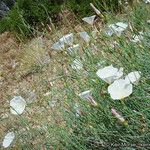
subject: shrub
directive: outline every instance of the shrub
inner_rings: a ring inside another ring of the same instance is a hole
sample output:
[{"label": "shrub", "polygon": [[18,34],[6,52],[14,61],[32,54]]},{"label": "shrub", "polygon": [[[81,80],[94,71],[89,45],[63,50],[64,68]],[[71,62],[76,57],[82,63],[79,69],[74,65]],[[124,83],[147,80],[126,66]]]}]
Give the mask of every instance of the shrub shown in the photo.
[{"label": "shrub", "polygon": [[37,24],[41,22],[45,23],[48,22],[49,16],[52,17],[61,10],[61,5],[63,1],[45,0],[41,1],[37,0],[18,0],[13,8],[5,18],[1,20],[0,25],[0,32],[2,32],[6,30],[14,31],[18,33],[20,33],[24,35],[28,35],[32,33],[33,29]]},{"label": "shrub", "polygon": [[6,30],[8,30],[19,33],[26,36],[26,35],[30,35],[33,31],[35,26],[39,25],[40,22],[44,23],[44,24],[49,22],[49,18],[51,18],[53,22],[57,22],[57,17],[59,12],[60,14],[62,6],[63,5],[65,5],[65,8],[71,9],[74,13],[80,17],[86,16],[91,14],[94,13],[89,4],[91,2],[95,4],[102,11],[118,10],[119,3],[118,0],[106,0],[108,1],[102,0],[83,0],[85,1],[77,0],[41,0],[43,1],[37,0],[18,0],[13,8],[9,13],[4,19],[0,21],[0,32],[2,32]]}]

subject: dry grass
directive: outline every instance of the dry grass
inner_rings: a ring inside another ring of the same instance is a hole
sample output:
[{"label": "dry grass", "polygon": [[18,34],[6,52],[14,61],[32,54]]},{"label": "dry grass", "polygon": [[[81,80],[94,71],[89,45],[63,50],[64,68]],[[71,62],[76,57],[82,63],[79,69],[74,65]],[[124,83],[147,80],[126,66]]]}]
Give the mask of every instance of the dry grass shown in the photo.
[{"label": "dry grass", "polygon": [[[8,120],[1,123],[0,132],[1,137],[3,137],[9,129],[14,129],[18,127],[21,132],[17,134],[23,134],[24,130],[27,134],[30,129],[34,130],[34,129],[38,130],[39,129],[44,128],[44,124],[56,124],[62,126],[64,124],[60,113],[57,108],[62,104],[61,99],[66,98],[63,94],[63,83],[61,71],[62,73],[65,68],[66,71],[65,63],[66,59],[62,53],[57,53],[51,50],[50,48],[53,43],[52,39],[56,39],[60,36],[62,31],[67,33],[63,28],[61,31],[58,31],[57,34],[47,33],[45,37],[40,37],[34,38],[26,43],[20,43],[15,39],[11,33],[5,33],[0,36],[0,48],[1,52],[0,59],[0,84],[0,94],[1,108],[1,118],[4,120]],[[9,102],[13,97],[20,95],[26,99],[28,106],[25,113],[21,117],[28,122],[28,126],[24,125],[19,127],[19,121],[22,118],[17,118],[10,114],[9,109]],[[57,102],[57,104],[55,108],[48,107],[52,100]],[[45,139],[36,139],[32,141],[33,146]],[[19,149],[19,145],[15,145],[12,149]],[[52,114],[56,114],[54,119]],[[45,134],[45,138],[50,135]],[[56,90],[58,93],[54,95]],[[56,59],[60,57],[62,59]],[[9,121],[12,124],[8,124]],[[59,88],[60,93],[58,91]]]}]

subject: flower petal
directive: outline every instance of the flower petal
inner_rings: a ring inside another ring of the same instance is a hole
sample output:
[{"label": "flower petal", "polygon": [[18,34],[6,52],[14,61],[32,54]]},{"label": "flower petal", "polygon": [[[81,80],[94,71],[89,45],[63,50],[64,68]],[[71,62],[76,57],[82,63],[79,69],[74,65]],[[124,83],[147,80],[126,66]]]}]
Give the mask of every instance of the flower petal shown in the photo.
[{"label": "flower petal", "polygon": [[15,136],[14,132],[10,132],[5,135],[5,136],[2,144],[4,148],[10,147],[9,146],[13,141],[15,137]]},{"label": "flower petal", "polygon": [[87,32],[83,31],[84,32],[79,32],[80,37],[86,42],[89,43],[90,41],[90,37]]},{"label": "flower petal", "polygon": [[128,26],[128,24],[127,23],[119,22],[115,24],[117,25],[116,26],[120,27],[121,28],[123,29],[121,30],[125,30]]},{"label": "flower petal", "polygon": [[110,36],[114,35],[112,34],[117,34],[115,35],[120,36],[123,31],[128,27],[128,24],[127,23],[119,22],[117,22],[119,23],[111,24],[107,27],[109,28],[107,32],[106,30],[106,34]]},{"label": "flower petal", "polygon": [[91,25],[93,25],[95,17],[96,17],[96,15],[92,15],[94,16],[86,17],[85,17],[81,19]]},{"label": "flower petal", "polygon": [[125,77],[125,81],[126,80],[136,85],[137,85],[141,76],[140,74],[142,73],[138,71],[135,71],[130,73]]},{"label": "flower petal", "polygon": [[111,98],[115,100],[122,99],[126,97],[127,97],[132,94],[132,88],[133,90],[132,84],[128,83],[127,81],[123,79],[121,79],[114,81],[110,86],[109,84],[108,91],[109,95],[110,93]]},{"label": "flower petal", "polygon": [[119,69],[114,67],[111,65],[109,66],[108,66],[98,70],[96,73],[98,77],[99,77],[104,81],[110,84],[117,79],[119,79],[123,74],[123,68],[120,68],[120,71]]},{"label": "flower petal", "polygon": [[60,39],[60,42],[65,43],[69,45],[72,45],[73,43],[73,33],[69,33],[71,34],[68,34],[64,36]]},{"label": "flower petal", "polygon": [[150,3],[150,0],[144,0],[146,4]]},{"label": "flower petal", "polygon": [[131,41],[135,43],[140,42],[144,39],[143,35],[145,34],[143,32],[139,32],[139,34],[138,35],[134,35],[132,40]]},{"label": "flower petal", "polygon": [[64,49],[64,42],[62,41],[57,41],[59,42],[54,43],[51,48],[55,50],[59,50],[59,51]]},{"label": "flower petal", "polygon": [[22,114],[26,106],[26,101],[20,96],[15,96],[10,102],[10,107],[11,105],[10,111],[11,113],[16,115],[21,114]]},{"label": "flower petal", "polygon": [[86,90],[88,91],[85,91],[79,94],[79,96],[83,99],[88,99],[92,94],[91,95],[91,90]]}]

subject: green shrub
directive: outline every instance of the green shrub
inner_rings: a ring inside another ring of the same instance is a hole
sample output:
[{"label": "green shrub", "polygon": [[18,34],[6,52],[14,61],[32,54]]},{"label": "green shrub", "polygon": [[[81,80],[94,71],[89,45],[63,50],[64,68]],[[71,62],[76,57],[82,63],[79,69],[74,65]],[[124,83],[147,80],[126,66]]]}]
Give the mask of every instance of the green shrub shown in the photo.
[{"label": "green shrub", "polygon": [[17,6],[15,6],[15,7],[9,14],[6,18],[2,19],[2,21],[0,23],[0,32],[3,32],[7,30],[19,33],[23,35],[29,35],[31,33],[29,24],[28,24],[23,16],[22,12],[20,11],[19,10]]},{"label": "green shrub", "polygon": [[51,1],[47,0],[41,0],[43,1],[37,0],[18,0],[13,8],[5,18],[1,20],[0,25],[0,32],[2,32],[6,30],[9,30],[15,32],[20,33],[24,35],[30,35],[32,32],[34,27],[41,22],[46,23],[49,21],[49,16],[53,18],[54,14],[57,14],[61,9],[61,5],[60,1],[56,1],[52,0]]},{"label": "green shrub", "polygon": [[83,0],[85,1],[79,0],[30,0],[18,0],[15,5],[9,13],[4,19],[0,21],[0,32],[3,32],[7,30],[22,34],[23,35],[30,35],[33,31],[35,27],[41,23],[41,22],[45,24],[49,22],[49,18],[51,18],[53,22],[58,22],[57,17],[59,12],[60,13],[62,9],[62,5],[63,5],[69,9],[71,9],[75,14],[79,16],[79,18],[90,15],[95,13],[93,11],[89,4],[92,2],[97,7],[102,11],[107,11],[118,10],[119,6],[119,4],[118,0],[106,0],[108,1],[102,0]]}]

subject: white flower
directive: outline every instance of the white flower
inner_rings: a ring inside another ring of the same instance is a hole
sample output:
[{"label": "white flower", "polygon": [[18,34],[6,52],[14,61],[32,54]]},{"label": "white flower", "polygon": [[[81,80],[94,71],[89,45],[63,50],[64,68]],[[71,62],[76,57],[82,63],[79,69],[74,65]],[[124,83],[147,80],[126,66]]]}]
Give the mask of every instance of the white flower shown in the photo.
[{"label": "white flower", "polygon": [[122,99],[126,97],[127,97],[132,94],[132,87],[133,89],[132,85],[133,84],[131,84],[125,80],[124,79],[120,79],[115,81],[110,85],[109,85],[108,89],[108,93],[109,93],[112,99],[117,100]]},{"label": "white flower", "polygon": [[20,96],[15,96],[10,102],[10,107],[11,105],[10,111],[11,113],[16,115],[21,114],[22,114],[26,106],[26,101]]},{"label": "white flower", "polygon": [[51,48],[55,50],[58,50],[59,51],[64,49],[64,42],[62,41],[57,41],[59,42],[54,43],[52,47]]},{"label": "white flower", "polygon": [[119,22],[115,24],[118,28],[120,28],[121,31],[124,31],[128,26],[128,24],[127,23]]},{"label": "white flower", "polygon": [[131,41],[135,43],[140,42],[142,41],[144,37],[143,36],[143,32],[139,32],[139,35],[134,35],[132,40]]},{"label": "white flower", "polygon": [[123,31],[128,27],[128,24],[127,23],[119,22],[118,23],[109,25],[108,28],[109,28],[107,32],[106,30],[106,34],[110,36],[114,35],[112,34],[117,34],[115,35],[120,36]]},{"label": "white flower", "polygon": [[79,94],[79,96],[83,99],[88,99],[91,95],[91,90],[86,90],[88,91],[85,91]]},{"label": "white flower", "polygon": [[69,53],[74,53],[80,49],[81,49],[81,46],[78,44],[76,44],[72,46],[67,49]]},{"label": "white flower", "polygon": [[123,75],[123,68],[121,67],[116,74],[116,79],[118,79],[122,77]]},{"label": "white flower", "polygon": [[65,35],[61,38],[60,38],[58,42],[54,43],[52,47],[51,48],[55,50],[63,50],[65,47],[65,43],[69,45],[72,45],[73,43],[73,33]]},{"label": "white flower", "polygon": [[132,37],[134,38],[131,40],[131,41],[135,43],[140,42],[141,42],[142,39],[143,41],[143,36],[141,35],[136,35]]},{"label": "white flower", "polygon": [[104,81],[110,84],[117,79],[121,78],[123,75],[123,68],[117,69],[119,68],[115,68],[111,65],[109,66],[108,66],[98,70],[96,73],[98,77],[99,77]]},{"label": "white flower", "polygon": [[87,32],[83,31],[84,32],[79,32],[80,37],[86,42],[89,43],[90,41],[90,37]]},{"label": "white flower", "polygon": [[131,82],[133,84],[137,85],[140,79],[141,75],[140,76],[141,72],[137,71],[135,71],[130,73],[125,77],[125,80],[130,83]]},{"label": "white flower", "polygon": [[15,136],[14,132],[10,132],[6,134],[3,141],[3,144],[2,144],[4,148],[7,148],[13,141],[15,137]]},{"label": "white flower", "polygon": [[65,43],[69,45],[72,45],[73,43],[73,33],[69,33],[71,34],[64,35],[59,41],[63,43]]},{"label": "white flower", "polygon": [[92,96],[91,90],[86,90],[88,91],[85,91],[79,94],[80,98],[81,98],[88,101],[90,103],[94,106],[97,106],[97,103]]},{"label": "white flower", "polygon": [[75,59],[71,65],[72,68],[76,70],[79,70],[83,68],[83,64],[77,59]]},{"label": "white flower", "polygon": [[147,4],[150,3],[150,0],[145,0],[146,5]]},{"label": "white flower", "polygon": [[85,17],[81,19],[91,25],[93,25],[95,17],[96,17],[96,15],[92,15],[94,16],[86,17]]}]

